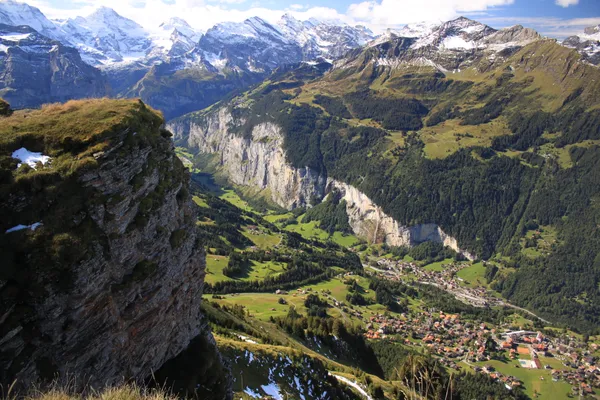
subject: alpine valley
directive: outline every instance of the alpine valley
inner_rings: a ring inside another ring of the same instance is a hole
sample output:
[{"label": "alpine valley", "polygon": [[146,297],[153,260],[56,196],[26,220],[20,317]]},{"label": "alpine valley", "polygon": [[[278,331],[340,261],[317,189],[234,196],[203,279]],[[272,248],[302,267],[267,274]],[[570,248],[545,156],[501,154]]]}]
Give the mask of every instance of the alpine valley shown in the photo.
[{"label": "alpine valley", "polygon": [[6,399],[77,399],[156,400],[184,398],[215,399],[556,399],[600,396],[600,25],[559,41],[519,25],[498,30],[463,16],[446,22],[412,24],[377,35],[367,28],[328,20],[299,20],[287,13],[275,24],[255,16],[242,22],[220,23],[205,31],[174,17],[150,30],[104,6],[89,15],[52,21],[30,4],[2,0],[0,6],[0,117],[0,379]]}]

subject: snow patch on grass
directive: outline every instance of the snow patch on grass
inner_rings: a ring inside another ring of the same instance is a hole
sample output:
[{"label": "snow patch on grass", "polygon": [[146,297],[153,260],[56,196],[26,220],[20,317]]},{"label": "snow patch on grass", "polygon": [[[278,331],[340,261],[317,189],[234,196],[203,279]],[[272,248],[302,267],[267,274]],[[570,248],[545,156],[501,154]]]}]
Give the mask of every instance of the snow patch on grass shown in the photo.
[{"label": "snow patch on grass", "polygon": [[[27,163],[30,167],[35,169],[38,162],[40,162],[44,165],[50,162],[51,158],[48,156],[44,155],[40,152],[32,152],[23,147],[12,153],[12,157],[18,159],[23,163]],[[19,167],[23,164],[19,163],[17,167]]]},{"label": "snow patch on grass", "polygon": [[329,371],[329,375],[334,377],[335,378],[339,381],[344,383],[352,387],[358,391],[362,396],[368,400],[374,400],[359,384],[344,377],[339,375],[334,374],[330,372]]}]

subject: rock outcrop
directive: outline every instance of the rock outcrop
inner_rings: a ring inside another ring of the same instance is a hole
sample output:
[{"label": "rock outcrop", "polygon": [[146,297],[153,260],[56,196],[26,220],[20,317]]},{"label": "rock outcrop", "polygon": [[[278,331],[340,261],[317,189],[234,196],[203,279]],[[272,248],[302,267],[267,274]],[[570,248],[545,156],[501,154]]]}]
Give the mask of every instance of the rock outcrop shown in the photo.
[{"label": "rock outcrop", "polygon": [[402,225],[388,215],[366,195],[351,185],[328,178],[307,167],[301,169],[293,167],[287,160],[283,148],[283,134],[279,126],[271,122],[260,123],[253,127],[250,135],[245,137],[240,133],[235,131],[234,127],[243,125],[243,121],[236,120],[226,106],[217,110],[202,114],[195,114],[172,121],[168,126],[175,136],[176,140],[185,142],[189,148],[198,149],[204,153],[216,155],[220,169],[233,184],[255,188],[268,195],[273,202],[282,207],[290,210],[297,207],[310,206],[313,200],[321,200],[334,189],[340,191],[346,201],[350,226],[357,235],[375,243],[386,243],[393,246],[413,246],[426,241],[435,241],[450,247],[468,258],[473,259],[473,255],[460,249],[456,240],[444,233],[440,227],[432,223],[408,227]]},{"label": "rock outcrop", "polygon": [[[209,329],[200,312],[205,272],[205,255],[195,228],[195,217],[188,190],[189,175],[174,153],[167,131],[161,130],[162,118],[139,101],[94,100],[73,102],[27,113],[29,127],[21,129],[22,111],[2,121],[12,135],[3,132],[0,148],[2,171],[0,186],[0,250],[4,261],[0,277],[0,374],[2,385],[16,380],[25,385],[57,376],[73,378],[97,388],[127,379],[142,380],[185,349],[198,335],[214,345],[196,358],[198,363],[211,363],[213,372],[220,376],[212,380],[210,391],[227,395],[228,381]],[[15,169],[16,160],[9,158],[13,149],[20,146],[49,155],[50,161],[35,168],[24,166]],[[36,136],[29,135],[26,130],[40,123]],[[68,136],[56,141],[57,131]]]}]

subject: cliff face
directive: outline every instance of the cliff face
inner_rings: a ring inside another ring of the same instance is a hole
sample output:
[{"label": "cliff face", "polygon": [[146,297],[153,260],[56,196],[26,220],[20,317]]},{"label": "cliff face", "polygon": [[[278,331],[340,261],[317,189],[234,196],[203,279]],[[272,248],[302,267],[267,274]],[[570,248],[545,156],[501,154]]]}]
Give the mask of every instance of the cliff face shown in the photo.
[{"label": "cliff face", "polygon": [[451,248],[471,260],[475,258],[471,253],[461,250],[456,239],[448,235],[437,225],[432,223],[415,225],[408,227],[400,224],[388,215],[367,196],[354,187],[345,183],[330,179],[327,186],[327,192],[335,190],[339,191],[346,202],[346,208],[349,219],[349,223],[356,235],[364,238],[373,243],[386,243],[392,246],[414,246],[427,241],[437,242]]},{"label": "cliff face", "polygon": [[[14,134],[6,134],[0,144],[1,179],[0,232],[2,257],[9,262],[0,274],[1,303],[0,308],[0,371],[3,384],[17,380],[26,385],[36,380],[71,375],[96,387],[113,384],[124,378],[143,379],[186,348],[193,338],[203,335],[211,347],[212,356],[207,350],[197,361],[209,363],[218,371],[223,369],[210,332],[199,311],[205,272],[205,256],[195,229],[195,218],[187,189],[189,176],[174,153],[166,131],[161,131],[162,118],[138,101],[97,100],[71,103],[28,113],[29,124],[43,123],[69,133],[69,140],[58,138],[59,133],[46,130],[34,137],[26,133],[32,126],[22,127],[20,111],[2,121]],[[50,158],[44,163],[17,166],[14,150],[20,146],[32,152],[37,151]],[[222,373],[220,385],[224,394],[227,390],[226,374]]]},{"label": "cliff face", "polygon": [[265,190],[276,204],[287,209],[309,205],[312,198],[321,200],[330,192],[335,189],[339,190],[346,201],[350,225],[355,233],[371,242],[388,244],[394,246],[413,246],[426,241],[440,242],[471,259],[473,255],[460,249],[456,240],[444,233],[440,227],[432,223],[408,227],[402,225],[384,213],[381,207],[373,203],[370,198],[351,185],[328,178],[308,168],[297,169],[287,162],[283,148],[283,135],[280,126],[269,122],[259,124],[254,127],[250,137],[245,138],[231,127],[244,125],[235,119],[226,107],[196,118],[181,118],[169,124],[169,128],[174,134],[176,139],[186,141],[189,148],[196,148],[204,153],[217,154],[220,166],[233,184]]},{"label": "cliff face", "polygon": [[183,119],[170,123],[168,127],[174,134],[176,139],[186,139],[190,148],[196,148],[205,153],[218,154],[219,164],[232,183],[268,191],[273,202],[287,209],[306,206],[313,197],[319,199],[324,196],[327,178],[308,168],[297,169],[287,163],[283,149],[283,136],[280,127],[272,123],[261,123],[254,127],[250,137],[245,138],[229,129],[234,121],[230,112],[225,108],[221,108],[217,112],[211,113],[204,118],[195,121]]}]

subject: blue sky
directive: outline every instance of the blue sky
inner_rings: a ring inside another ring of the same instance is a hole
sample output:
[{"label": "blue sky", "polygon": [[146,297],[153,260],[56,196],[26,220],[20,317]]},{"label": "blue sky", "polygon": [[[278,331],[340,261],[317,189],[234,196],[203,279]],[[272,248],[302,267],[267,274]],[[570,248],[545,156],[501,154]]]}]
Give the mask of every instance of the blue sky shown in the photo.
[{"label": "blue sky", "polygon": [[184,18],[192,25],[204,30],[219,22],[228,21],[239,21],[252,16],[259,16],[270,21],[276,20],[287,11],[300,19],[306,19],[311,17],[340,20],[352,24],[363,24],[378,32],[388,28],[398,28],[405,24],[427,20],[447,20],[462,14],[497,28],[519,24],[533,28],[546,35],[561,38],[582,31],[584,27],[600,24],[600,0],[159,0],[25,0],[30,4],[38,7],[51,18],[64,18],[88,14],[101,5],[113,8],[122,15],[133,19],[148,28],[155,27],[172,16]]}]

